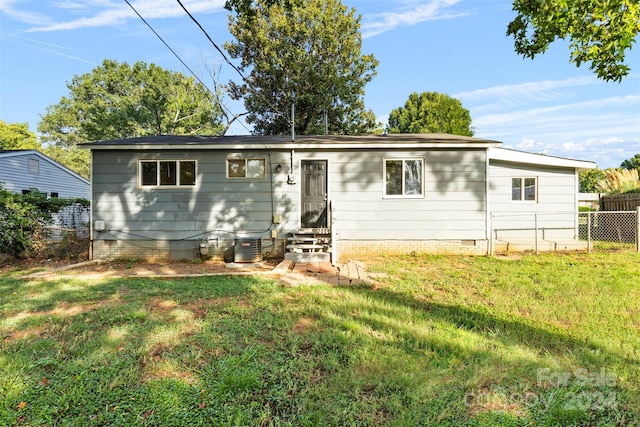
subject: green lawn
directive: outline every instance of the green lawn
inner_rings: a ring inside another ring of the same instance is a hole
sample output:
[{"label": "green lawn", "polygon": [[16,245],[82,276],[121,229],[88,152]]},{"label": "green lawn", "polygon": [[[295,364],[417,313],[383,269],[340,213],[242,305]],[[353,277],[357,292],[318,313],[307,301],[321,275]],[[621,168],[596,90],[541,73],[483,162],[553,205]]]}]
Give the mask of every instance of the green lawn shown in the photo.
[{"label": "green lawn", "polygon": [[288,287],[262,277],[226,276],[176,280],[128,279],[88,280],[19,280],[17,271],[0,275],[0,425],[152,425],[163,426],[354,425],[615,426],[640,425],[640,255],[631,253],[528,256],[518,260],[477,257],[412,256],[379,258],[368,263],[369,270],[384,274],[372,285]]}]

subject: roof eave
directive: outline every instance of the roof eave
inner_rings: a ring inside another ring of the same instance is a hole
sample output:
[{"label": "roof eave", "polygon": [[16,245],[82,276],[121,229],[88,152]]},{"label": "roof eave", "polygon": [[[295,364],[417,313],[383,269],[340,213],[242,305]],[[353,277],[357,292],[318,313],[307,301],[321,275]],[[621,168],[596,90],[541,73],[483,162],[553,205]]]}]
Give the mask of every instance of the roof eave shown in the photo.
[{"label": "roof eave", "polygon": [[494,160],[528,164],[573,168],[577,170],[588,170],[597,168],[596,163],[590,161],[564,158],[542,154],[531,153],[508,149],[500,147],[496,147],[489,150],[489,159]]},{"label": "roof eave", "polygon": [[186,149],[193,150],[262,150],[266,149],[273,150],[319,150],[348,149],[413,149],[436,148],[470,148],[481,149],[491,147],[499,147],[500,143],[486,142],[488,143],[453,143],[449,142],[445,143],[441,142],[425,143],[394,143],[360,144],[336,143],[331,144],[323,143],[308,144],[291,142],[292,143],[285,143],[269,144],[265,143],[239,144],[124,144],[90,144],[78,145],[79,148],[95,150],[182,150]]}]

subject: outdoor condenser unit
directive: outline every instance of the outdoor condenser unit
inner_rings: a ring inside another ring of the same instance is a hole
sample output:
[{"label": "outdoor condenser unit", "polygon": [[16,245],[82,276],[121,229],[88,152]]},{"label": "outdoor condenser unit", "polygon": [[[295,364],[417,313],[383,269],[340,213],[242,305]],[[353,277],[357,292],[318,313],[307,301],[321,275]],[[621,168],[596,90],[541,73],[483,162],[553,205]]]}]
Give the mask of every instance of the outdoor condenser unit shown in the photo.
[{"label": "outdoor condenser unit", "polygon": [[257,238],[237,238],[235,241],[234,262],[257,262],[262,261],[262,244],[261,239]]}]

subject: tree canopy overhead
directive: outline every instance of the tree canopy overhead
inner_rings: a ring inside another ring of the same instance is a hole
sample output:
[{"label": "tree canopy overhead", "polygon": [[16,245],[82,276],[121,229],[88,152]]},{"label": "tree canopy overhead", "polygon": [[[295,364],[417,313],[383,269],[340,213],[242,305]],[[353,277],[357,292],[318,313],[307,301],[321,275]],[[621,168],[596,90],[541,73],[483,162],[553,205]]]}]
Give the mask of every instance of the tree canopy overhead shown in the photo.
[{"label": "tree canopy overhead", "polygon": [[558,39],[569,39],[571,52],[570,61],[580,66],[584,63],[590,63],[590,68],[601,79],[607,81],[619,81],[630,72],[630,68],[625,62],[625,55],[631,48],[640,29],[640,2],[636,0],[568,0],[547,1],[539,0],[514,0],[513,9],[518,15],[508,24],[507,35],[513,36],[515,51],[529,59],[545,52],[551,43]]},{"label": "tree canopy overhead", "polygon": [[63,147],[72,147],[79,143],[97,140],[125,138],[145,135],[206,133],[214,134],[221,130],[220,119],[220,109],[213,95],[200,83],[180,73],[165,70],[155,65],[139,61],[132,66],[112,60],[105,60],[102,65],[95,68],[92,72],[75,77],[67,85],[70,94],[62,98],[58,104],[49,106],[38,127],[44,141]]},{"label": "tree canopy overhead", "polygon": [[235,99],[243,99],[248,112],[247,121],[254,125],[254,132],[260,134],[289,134],[291,126],[290,106],[295,103],[295,132],[301,134],[324,134],[324,110],[327,114],[329,133],[350,134],[371,132],[377,126],[374,113],[364,109],[364,87],[374,76],[378,61],[371,55],[361,55],[360,17],[355,15],[355,9],[348,10],[339,0],[303,0],[299,6],[296,1],[284,6],[268,0],[253,1],[256,13],[230,17],[229,29],[236,41],[224,44],[232,57],[241,59],[240,70],[250,72],[240,84],[230,82],[230,96]]},{"label": "tree canopy overhead", "polygon": [[463,107],[460,101],[445,94],[434,92],[424,92],[419,94],[414,91],[409,97],[404,106],[392,110],[389,116],[388,127],[388,133],[446,133],[465,136],[473,136],[473,131],[471,125],[471,117],[469,111]]}]

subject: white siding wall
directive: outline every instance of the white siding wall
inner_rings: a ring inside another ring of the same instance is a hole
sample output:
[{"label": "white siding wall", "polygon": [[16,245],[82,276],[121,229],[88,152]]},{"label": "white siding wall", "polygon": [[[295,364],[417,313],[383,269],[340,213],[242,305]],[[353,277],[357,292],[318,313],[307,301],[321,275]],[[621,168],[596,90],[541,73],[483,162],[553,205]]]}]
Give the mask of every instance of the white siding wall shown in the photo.
[{"label": "white siding wall", "polygon": [[[535,166],[498,161],[490,161],[489,193],[489,204],[493,219],[493,228],[498,230],[498,238],[505,238],[530,236],[529,230],[534,230],[537,226],[545,237],[557,237],[574,238],[576,233],[577,210],[576,201],[577,192],[576,183],[576,173],[574,168],[547,167],[539,165]],[[537,201],[511,201],[511,179],[519,177],[537,177]]]},{"label": "white siding wall", "polygon": [[[301,158],[329,158],[329,196],[334,204],[336,212],[336,227],[340,239],[351,240],[385,240],[389,239],[408,240],[441,239],[485,239],[486,219],[485,178],[485,150],[464,151],[430,150],[426,151],[379,151],[316,153],[298,153]],[[420,198],[384,198],[383,162],[385,158],[424,158],[424,195]]]},{"label": "white siding wall", "polygon": [[[36,188],[41,192],[49,194],[53,192],[64,198],[76,197],[90,199],[89,183],[72,174],[47,158],[31,153],[20,153],[6,156],[0,156],[0,179],[3,183],[3,187],[12,192],[20,193],[31,188]],[[29,173],[29,159],[38,163],[37,173]]]}]

